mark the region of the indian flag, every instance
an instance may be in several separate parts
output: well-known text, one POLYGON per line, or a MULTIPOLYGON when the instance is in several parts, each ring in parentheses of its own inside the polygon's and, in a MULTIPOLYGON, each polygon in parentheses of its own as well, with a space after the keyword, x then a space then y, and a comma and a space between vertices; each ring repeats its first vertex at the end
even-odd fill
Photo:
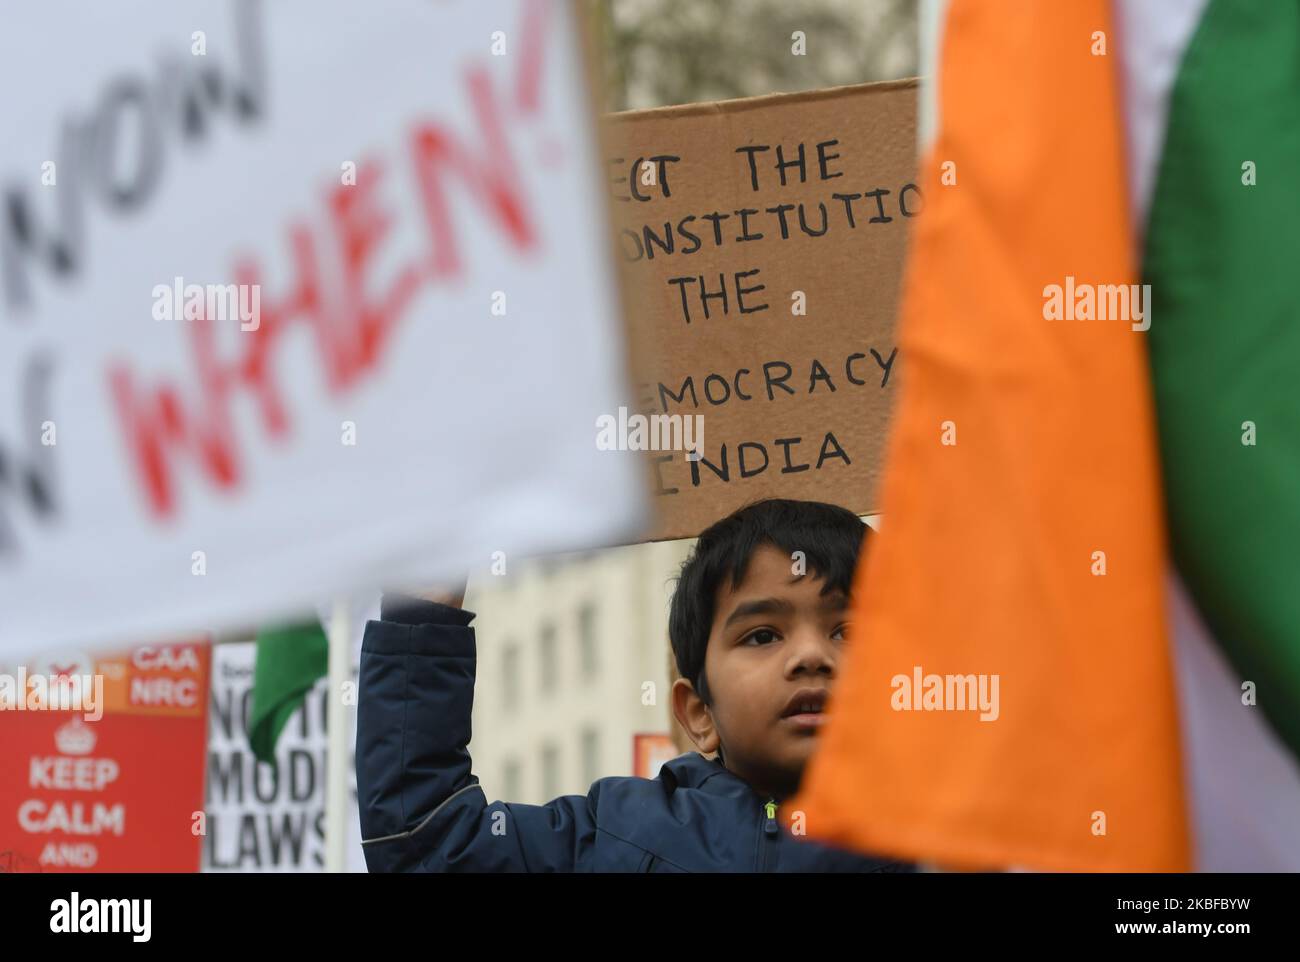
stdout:
POLYGON ((904 367, 882 492, 883 527, 859 576, 856 629, 827 727, 799 794, 784 809, 802 811, 811 837, 952 867, 1064 870, 1300 870, 1300 300, 1289 287, 1300 274, 1300 6, 1292 0, 1079 0, 1010 4, 954 0, 927 8, 938 51, 922 116, 932 122, 924 153, 926 213, 916 221, 899 332, 904 367))

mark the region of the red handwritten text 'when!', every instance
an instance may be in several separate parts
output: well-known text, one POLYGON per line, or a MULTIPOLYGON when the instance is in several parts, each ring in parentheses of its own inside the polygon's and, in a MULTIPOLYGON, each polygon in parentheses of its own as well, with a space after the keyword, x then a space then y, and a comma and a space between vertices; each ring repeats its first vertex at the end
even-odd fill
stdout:
MULTIPOLYGON (((367 276, 394 221, 377 196, 377 189, 388 175, 389 165, 376 156, 360 162, 355 186, 337 185, 325 193, 323 227, 315 230, 306 219, 294 219, 286 230, 294 278, 281 297, 263 295, 260 329, 237 337, 235 356, 218 357, 217 331, 209 319, 190 321, 187 334, 194 375, 187 385, 163 379, 147 386, 124 361, 109 365, 109 388, 150 513, 161 521, 177 513, 176 458, 188 454, 215 485, 235 492, 242 485, 244 457, 231 412, 239 391, 251 396, 267 438, 281 445, 293 436, 294 424, 281 389, 274 359, 285 334, 299 325, 309 329, 329 394, 340 397, 373 373, 416 296, 429 286, 456 280, 466 269, 449 197, 453 177, 518 253, 532 253, 540 244, 534 218, 527 205, 508 140, 506 108, 495 98, 491 82, 483 68, 468 69, 465 83, 480 143, 474 150, 436 122, 416 122, 403 139, 418 201, 411 208, 420 219, 429 247, 400 268, 383 293, 367 295, 367 276), (334 247, 327 266, 339 265, 338 276, 322 268, 324 244, 334 247)), ((518 81, 515 105, 530 114, 538 103, 540 4, 527 4, 526 21, 530 43, 518 81)), ((236 259, 236 283, 263 285, 263 273, 255 257, 236 259)))

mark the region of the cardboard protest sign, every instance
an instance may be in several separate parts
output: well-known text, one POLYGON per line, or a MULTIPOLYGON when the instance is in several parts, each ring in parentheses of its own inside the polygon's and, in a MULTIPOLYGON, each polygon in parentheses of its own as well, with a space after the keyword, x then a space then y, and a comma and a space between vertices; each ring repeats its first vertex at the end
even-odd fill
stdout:
POLYGON ((649 453, 659 515, 653 538, 688 537, 745 502, 767 497, 809 498, 837 503, 861 513, 871 512, 899 361, 894 325, 908 223, 924 207, 915 173, 915 81, 903 81, 612 115, 604 126, 605 147, 633 339, 638 394, 617 430, 627 447, 675 446, 649 453))
POLYGON ((623 356, 594 142, 570 7, 538 0, 504 3, 396 0, 363 11, 348 0, 129 1, 66 12, 60 5, 26 5, 21 26, 0 35, 0 178, 0 655, 244 625, 305 610, 338 590, 459 576, 499 554, 562 550, 636 536, 645 489, 635 463, 597 451, 592 425, 622 397, 623 356))
POLYGON ((203 798, 210 650, 206 643, 187 642, 137 647, 125 652, 95 656, 82 652, 64 652, 20 668, 0 665, 0 689, 18 679, 21 698, 0 697, 0 838, 0 871, 115 872, 198 871, 204 831, 203 798), (48 710, 59 696, 58 689, 92 677, 99 680, 91 698, 61 701, 83 710, 48 710))

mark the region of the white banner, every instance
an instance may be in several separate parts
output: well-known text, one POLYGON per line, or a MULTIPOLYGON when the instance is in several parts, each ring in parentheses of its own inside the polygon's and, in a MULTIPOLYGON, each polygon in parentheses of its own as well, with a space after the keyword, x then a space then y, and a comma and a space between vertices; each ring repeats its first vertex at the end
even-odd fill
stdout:
POLYGON ((640 524, 641 474, 632 455, 596 451, 595 419, 615 412, 624 394, 620 337, 579 50, 567 3, 454 0, 192 0, 99 4, 46 0, 10 11, 0 44, 0 436, 0 655, 260 622, 289 614, 342 590, 477 571, 503 554, 574 548, 633 535, 640 524))

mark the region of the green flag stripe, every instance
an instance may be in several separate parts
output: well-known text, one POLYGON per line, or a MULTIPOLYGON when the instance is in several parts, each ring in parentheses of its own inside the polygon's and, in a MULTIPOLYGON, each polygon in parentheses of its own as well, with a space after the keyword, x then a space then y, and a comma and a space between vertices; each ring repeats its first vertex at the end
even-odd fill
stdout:
POLYGON ((255 659, 253 693, 249 724, 249 742, 256 758, 265 762, 273 762, 275 746, 284 727, 315 684, 328 671, 328 640, 318 622, 259 631, 255 659))
POLYGON ((1146 236, 1143 280, 1150 284, 1153 307, 1149 339, 1173 557, 1208 624, 1243 679, 1256 683, 1259 706, 1294 752, 1300 754, 1300 302, 1294 286, 1300 275, 1300 9, 1295 1, 1212 0, 1188 47, 1171 96, 1168 124, 1146 236))

